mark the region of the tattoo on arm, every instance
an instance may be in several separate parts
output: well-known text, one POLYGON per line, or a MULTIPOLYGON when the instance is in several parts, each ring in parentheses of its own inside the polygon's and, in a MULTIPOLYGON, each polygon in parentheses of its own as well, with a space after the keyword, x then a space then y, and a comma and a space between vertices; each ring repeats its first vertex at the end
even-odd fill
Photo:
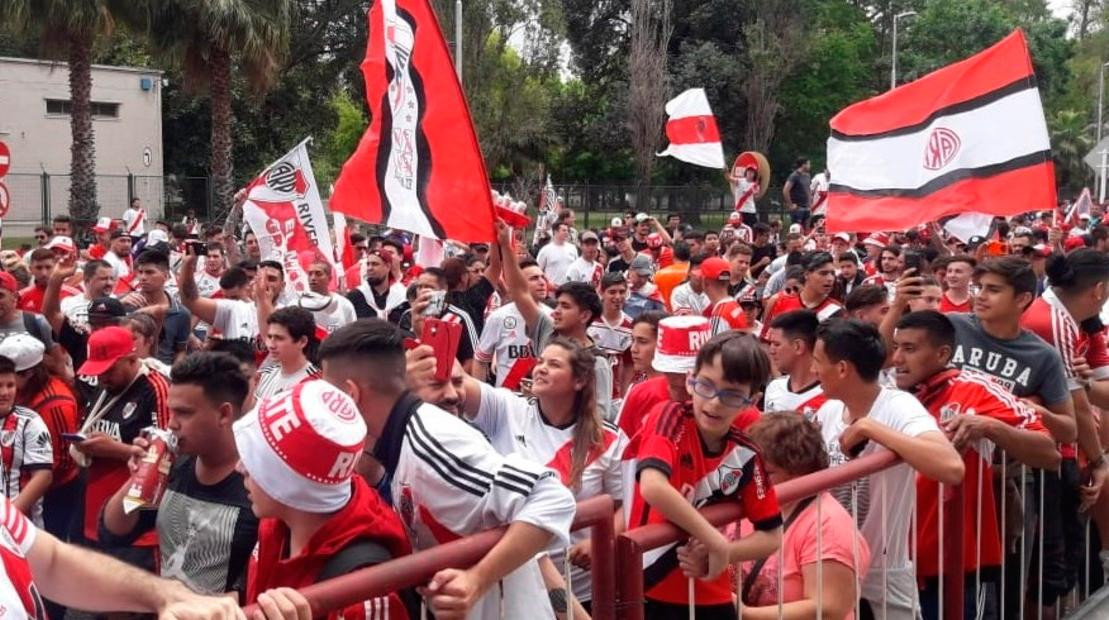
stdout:
POLYGON ((568 608, 567 599, 567 591, 563 588, 548 589, 549 599, 554 612, 560 614, 565 614, 568 608))

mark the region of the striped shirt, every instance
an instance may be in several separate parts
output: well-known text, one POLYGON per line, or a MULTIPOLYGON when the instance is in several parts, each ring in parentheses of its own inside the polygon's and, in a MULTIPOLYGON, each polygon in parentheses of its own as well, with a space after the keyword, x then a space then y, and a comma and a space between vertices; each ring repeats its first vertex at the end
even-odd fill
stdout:
POLYGON ((54 459, 52 488, 57 488, 71 481, 77 477, 79 470, 68 450, 68 445, 61 435, 63 433, 75 433, 79 425, 80 415, 77 401, 71 388, 57 377, 50 377, 44 388, 25 401, 19 404, 37 413, 45 424, 50 434, 54 459))
MULTIPOLYGON (((15 406, 10 413, 0 419, 0 458, 3 464, 3 473, 2 478, 4 495, 13 501, 21 492, 33 473, 38 470, 50 470, 53 465, 53 454, 50 434, 43 420, 33 411, 24 407, 15 406)), ((36 525, 42 526, 42 503, 40 498, 29 515, 36 525)))
POLYGON ((283 373, 281 364, 273 364, 263 368, 259 373, 259 380, 254 394, 257 401, 272 397, 287 391, 302 381, 318 378, 321 371, 313 364, 309 362, 300 369, 288 374, 283 373))

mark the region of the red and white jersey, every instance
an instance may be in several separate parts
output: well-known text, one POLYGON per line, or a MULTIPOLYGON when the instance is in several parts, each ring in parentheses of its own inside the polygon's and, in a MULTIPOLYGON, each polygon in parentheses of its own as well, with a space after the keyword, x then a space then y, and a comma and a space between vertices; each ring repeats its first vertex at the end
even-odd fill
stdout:
MULTIPOLYGON (((481 387, 481 404, 477 414, 471 422, 484 433, 495 448, 503 454, 515 453, 556 471, 564 485, 573 489, 571 476, 575 423, 565 427, 554 426, 546 421, 536 399, 522 397, 502 388, 498 389, 483 383, 481 387)), ((624 496, 621 462, 628 438, 618 427, 608 422, 603 422, 602 430, 603 444, 594 448, 588 456, 575 497, 579 501, 604 494, 611 495, 616 502, 623 502, 624 496)), ((572 579, 575 596, 590 600, 591 591, 588 572, 575 568, 572 579)), ((564 548, 558 544, 550 548, 552 561, 561 569, 564 548)), ((575 544, 590 537, 587 529, 571 533, 571 542, 575 544)))
POLYGON ((584 282, 591 285, 595 289, 599 288, 601 280, 605 270, 603 265, 598 262, 586 260, 584 256, 579 256, 569 267, 566 274, 566 282, 584 282))
POLYGON ((948 296, 946 290, 941 296, 938 310, 942 313, 955 312, 968 313, 973 311, 973 296, 969 297, 964 303, 958 304, 952 302, 948 296))
POLYGON ((587 329, 587 334, 594 344, 602 350, 610 363, 613 378, 612 399, 622 398, 620 380, 623 368, 632 363, 630 349, 632 342, 632 331, 633 319, 627 314, 621 311, 621 316, 617 321, 610 323, 602 316, 597 317, 587 329))
POLYGON ((1104 330, 1093 334, 1083 331, 1052 289, 1048 288, 1044 293, 1031 304, 1021 317, 1021 327, 1029 330, 1059 351, 1063 361, 1069 389, 1073 391, 1080 388, 1079 378, 1074 368, 1076 358, 1085 358, 1096 379, 1103 379, 1109 377, 1109 352, 1107 352, 1104 330))
POLYGON ((750 328, 746 316, 738 302, 732 297, 726 297, 714 303, 710 303, 704 312, 704 316, 710 320, 710 324, 713 336, 732 330, 745 330, 750 328))
MULTIPOLYGON (((572 493, 560 481, 557 473, 518 454, 499 454, 478 429, 458 417, 406 393, 393 408, 372 453, 390 476, 390 495, 415 551, 517 521, 531 524, 553 534, 552 547, 569 545, 569 529, 576 507, 572 493)), ((468 619, 533 618, 544 620, 555 617, 546 602, 547 593, 536 562, 528 562, 506 577, 475 604, 468 619)))
POLYGON ((26 559, 33 545, 37 535, 37 528, 6 498, 0 498, 0 559, 2 563, 3 577, 0 581, 0 609, 5 619, 10 618, 46 619, 46 614, 42 599, 33 581, 30 565, 26 559))
POLYGON ((776 317, 787 312, 795 310, 806 309, 813 311, 821 322, 834 317, 843 310, 843 306, 829 295, 815 306, 810 307, 803 302, 799 294, 787 294, 783 292, 777 294, 776 298, 763 319, 764 325, 759 337, 765 341, 768 337, 769 326, 776 317))
MULTIPOLYGON (((917 389, 916 396, 939 424, 959 415, 987 416, 1015 428, 1039 432, 1049 435, 1036 411, 1020 401, 997 382, 979 373, 949 369, 935 375, 917 389)), ((970 575, 978 567, 999 567, 1002 560, 1002 547, 995 505, 992 462, 995 445, 987 439, 981 439, 970 445, 963 455, 966 471, 964 478, 966 497, 964 503, 964 570, 970 575), (979 506, 981 522, 978 528, 979 506)), ((938 483, 917 475, 917 520, 918 577, 931 577, 938 575, 939 515, 938 483)))
POLYGON ((112 266, 114 274, 117 279, 121 279, 126 278, 132 274, 132 257, 129 255, 125 257, 121 257, 114 252, 107 252, 103 259, 112 266))
POLYGON ((796 411, 808 417, 813 415, 827 399, 820 383, 816 381, 796 392, 790 390, 789 376, 783 376, 771 381, 765 389, 763 410, 767 412, 786 411, 796 411))
POLYGON ((735 225, 728 225, 722 228, 722 235, 725 236, 730 232, 734 239, 747 243, 751 243, 753 239, 753 232, 750 226, 742 223, 735 225))
POLYGON ((880 286, 886 288, 888 294, 891 300, 896 294, 896 280, 888 278, 884 275, 880 273, 876 273, 866 278, 862 283, 864 285, 871 285, 880 286))
MULTIPOLYGON (((477 361, 485 363, 495 363, 495 385, 501 388, 508 376, 528 375, 536 357, 522 316, 513 302, 495 309, 486 319, 474 356, 477 361)), ((550 309, 540 303, 540 312, 549 313, 550 309)))
MULTIPOLYGON (((9 414, 0 419, 0 457, 3 467, 2 483, 4 495, 9 499, 15 499, 21 492, 35 470, 50 470, 53 466, 53 452, 50 434, 45 423, 36 412, 16 405, 9 414)), ((33 508, 30 516, 35 524, 41 526, 42 522, 42 504, 41 499, 33 508)))
POLYGON ((211 298, 216 292, 221 290, 219 282, 221 276, 213 276, 205 271, 199 271, 195 276, 195 281, 199 295, 202 297, 211 298))

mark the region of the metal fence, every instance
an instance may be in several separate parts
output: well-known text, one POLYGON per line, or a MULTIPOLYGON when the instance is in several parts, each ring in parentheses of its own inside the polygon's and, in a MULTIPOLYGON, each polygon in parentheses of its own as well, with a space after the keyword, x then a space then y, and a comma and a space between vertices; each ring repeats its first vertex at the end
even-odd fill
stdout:
MULTIPOLYGON (((162 218, 179 219, 189 210, 194 210, 201 219, 206 219, 211 201, 210 183, 208 177, 191 177, 176 175, 159 176, 129 175, 96 175, 97 203, 103 216, 120 217, 133 198, 140 198, 148 216, 148 221, 162 218)), ((2 179, 10 193, 11 205, 4 219, 4 234, 8 237, 25 237, 31 235, 35 226, 49 223, 54 215, 69 212, 70 174, 43 174, 11 173, 2 179)))

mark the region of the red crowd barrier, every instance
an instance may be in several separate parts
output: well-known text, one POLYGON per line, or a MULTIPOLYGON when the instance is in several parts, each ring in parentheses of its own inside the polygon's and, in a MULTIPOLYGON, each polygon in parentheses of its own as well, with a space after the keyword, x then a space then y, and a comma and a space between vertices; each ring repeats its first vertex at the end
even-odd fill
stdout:
MULTIPOLYGON (((311 604, 313 617, 323 617, 328 613, 362 601, 407 588, 426 584, 435 573, 446 568, 468 568, 477 563, 503 536, 507 527, 502 527, 470 536, 303 588, 301 592, 311 604)), ((614 541, 614 502, 610 496, 604 495, 579 502, 572 530, 591 528, 592 554, 593 617, 602 620, 615 620, 614 541)), ((248 618, 255 608, 253 604, 245 610, 248 618)))

